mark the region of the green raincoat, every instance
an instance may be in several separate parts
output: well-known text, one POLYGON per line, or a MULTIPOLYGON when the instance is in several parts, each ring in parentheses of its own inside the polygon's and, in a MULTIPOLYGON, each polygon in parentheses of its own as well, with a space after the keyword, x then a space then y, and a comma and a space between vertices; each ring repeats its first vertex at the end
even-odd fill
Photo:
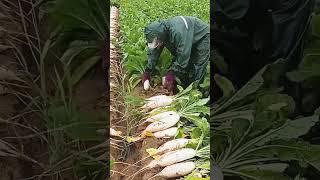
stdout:
POLYGON ((163 42, 164 46, 154 49, 148 49, 148 61, 146 71, 150 72, 152 73, 164 47, 168 49, 174 57, 172 63, 171 70, 179 77, 183 84, 190 83, 194 81, 202 82, 204 78, 206 72, 206 68, 208 64, 210 55, 210 30, 208 25, 199 19, 194 17, 184 16, 177 16, 170 19, 161 21, 154 22, 148 25, 145 29, 145 35, 148 43, 151 43, 155 37, 163 42))

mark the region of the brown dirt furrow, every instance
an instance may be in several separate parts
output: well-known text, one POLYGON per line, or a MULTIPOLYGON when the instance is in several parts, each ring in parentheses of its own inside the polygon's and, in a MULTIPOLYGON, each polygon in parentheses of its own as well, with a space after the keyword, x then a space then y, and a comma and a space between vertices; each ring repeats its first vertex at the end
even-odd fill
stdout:
MULTIPOLYGON (((110 86, 110 127, 120 131, 125 132, 126 129, 120 127, 125 127, 125 124, 121 123, 121 114, 123 111, 123 107, 122 103, 116 103, 119 102, 123 102, 123 99, 121 99, 120 89, 121 87, 121 83, 120 78, 121 80, 122 67, 120 62, 121 60, 121 54, 119 48, 112 42, 117 42, 119 35, 119 28, 118 24, 119 18, 119 10, 115 7, 111 8, 110 23, 110 70, 109 74, 110 74, 109 78, 110 86)), ((122 152, 124 148, 125 144, 121 140, 111 137, 110 144, 111 142, 110 149, 110 157, 113 161, 119 162, 123 161, 122 152)), ((111 179, 116 180, 120 180, 123 175, 116 173, 121 171, 125 166, 121 164, 116 163, 113 168, 113 172, 111 174, 111 179)))

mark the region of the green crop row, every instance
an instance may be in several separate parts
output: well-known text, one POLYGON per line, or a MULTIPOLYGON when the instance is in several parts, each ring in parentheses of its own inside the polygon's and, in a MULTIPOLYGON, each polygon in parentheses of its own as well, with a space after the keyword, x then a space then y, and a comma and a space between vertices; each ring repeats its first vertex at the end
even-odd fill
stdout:
MULTIPOLYGON (((196 16, 209 24, 210 20, 209 0, 183 0, 179 1, 165 0, 158 1, 144 0, 138 0, 133 3, 129 0, 122 0, 119 2, 120 6, 120 26, 122 37, 123 35, 122 48, 124 53, 124 61, 125 67, 129 75, 137 74, 138 75, 142 74, 147 61, 146 48, 146 41, 143 32, 145 27, 151 22, 181 15, 186 16, 196 16)), ((160 58, 159 63, 163 68, 159 69, 159 75, 163 75, 170 64, 171 60, 171 54, 165 49, 160 58)))

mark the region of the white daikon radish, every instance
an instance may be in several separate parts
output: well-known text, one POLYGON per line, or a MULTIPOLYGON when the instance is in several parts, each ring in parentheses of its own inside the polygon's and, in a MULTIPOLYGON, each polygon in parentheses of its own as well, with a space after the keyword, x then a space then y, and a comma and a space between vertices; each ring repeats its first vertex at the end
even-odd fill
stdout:
POLYGON ((150 84, 149 80, 146 80, 143 85, 144 85, 144 90, 149 90, 150 88, 150 84))
POLYGON ((159 96, 155 96, 147 99, 145 100, 148 101, 145 105, 140 108, 144 109, 154 109, 160 107, 162 107, 170 105, 173 101, 173 97, 171 96, 161 95, 157 95, 159 96))
POLYGON ((116 136, 121 137, 122 132, 120 131, 116 131, 115 129, 111 128, 110 129, 110 135, 112 136, 116 136))
POLYGON ((164 95, 158 95, 145 99, 148 101, 156 101, 162 99, 169 99, 167 98, 171 99, 172 97, 164 95))
POLYGON ((180 117, 177 113, 176 115, 169 116, 168 118, 162 119, 158 121, 154 122, 150 124, 146 127, 145 131, 151 132, 155 132, 164 130, 174 126, 180 119, 180 117))
POLYGON ((194 149, 190 148, 184 148, 177 150, 168 152, 160 156, 159 159, 154 160, 149 163, 146 167, 146 168, 163 167, 170 166, 170 165, 178 163, 192 158, 196 156, 196 152, 194 149))
POLYGON ((168 152, 177 150, 185 147, 191 140, 191 139, 180 138, 178 139, 171 140, 165 143, 158 148, 159 149, 150 148, 146 150, 149 154, 150 156, 161 155, 168 152))
POLYGON ((150 117, 146 119, 146 122, 153 122, 158 121, 162 119, 167 118, 173 115, 177 115, 177 112, 173 111, 166 111, 168 112, 163 112, 150 117))
POLYGON ((165 81, 166 77, 164 77, 166 76, 162 77, 162 85, 164 86, 165 85, 165 81))
POLYGON ((165 110, 166 108, 170 108, 170 106, 162 106, 164 107, 160 107, 153 109, 146 114, 151 114, 158 113, 165 110))
POLYGON ((139 162, 149 158, 150 157, 154 157, 156 155, 158 156, 168 152, 177 150, 185 147, 191 140, 192 139, 179 138, 181 139, 177 139, 169 141, 160 146, 158 149, 150 148, 146 150, 150 156, 148 156, 137 162, 135 164, 139 162))
POLYGON ((157 159, 153 160, 146 166, 135 173, 131 176, 132 178, 130 179, 133 179, 134 176, 146 170, 151 169, 157 167, 164 167, 169 166, 174 164, 179 163, 192 158, 196 156, 196 152, 194 149, 188 148, 184 148, 179 150, 168 152, 162 155, 157 159))
POLYGON ((170 138, 174 137, 177 133, 178 132, 178 128, 176 127, 171 127, 173 128, 169 128, 161 131, 155 132, 153 134, 154 137, 159 138, 170 138))
POLYGON ((195 163, 193 162, 181 162, 183 163, 179 163, 168 166, 164 168, 161 172, 156 175, 156 177, 171 178, 173 178, 185 176, 191 173, 196 167, 195 163))
POLYGON ((157 150, 157 154, 161 154, 166 153, 170 151, 174 151, 185 147, 191 140, 192 139, 178 138, 180 139, 175 139, 167 142, 160 146, 157 150))

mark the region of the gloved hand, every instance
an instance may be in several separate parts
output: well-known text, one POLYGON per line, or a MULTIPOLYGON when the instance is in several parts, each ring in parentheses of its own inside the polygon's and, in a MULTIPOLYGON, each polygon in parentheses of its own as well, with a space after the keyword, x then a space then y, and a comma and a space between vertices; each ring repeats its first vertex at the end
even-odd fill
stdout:
POLYGON ((150 86, 150 77, 151 77, 149 72, 146 72, 143 74, 142 81, 144 89, 145 90, 149 90, 150 86))
POLYGON ((174 91, 173 90, 175 83, 175 76, 173 71, 171 69, 166 75, 165 77, 164 88, 170 91, 174 91))

